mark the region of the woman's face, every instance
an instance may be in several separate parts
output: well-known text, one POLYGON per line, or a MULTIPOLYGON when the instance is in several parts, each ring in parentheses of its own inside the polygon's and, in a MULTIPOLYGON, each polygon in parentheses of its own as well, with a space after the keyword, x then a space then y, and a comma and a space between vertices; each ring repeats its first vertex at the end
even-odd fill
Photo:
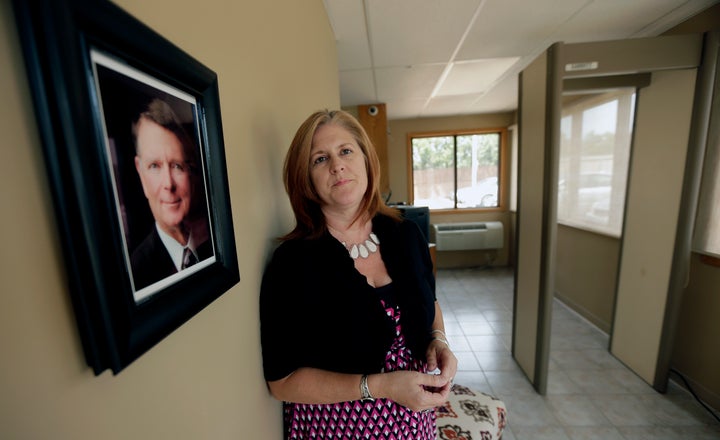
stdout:
POLYGON ((321 200, 323 209, 329 209, 343 211, 356 211, 367 189, 368 181, 365 155, 352 135, 344 128, 338 125, 329 123, 322 126, 316 131, 313 137, 310 158, 310 169, 311 179, 315 189, 321 200))

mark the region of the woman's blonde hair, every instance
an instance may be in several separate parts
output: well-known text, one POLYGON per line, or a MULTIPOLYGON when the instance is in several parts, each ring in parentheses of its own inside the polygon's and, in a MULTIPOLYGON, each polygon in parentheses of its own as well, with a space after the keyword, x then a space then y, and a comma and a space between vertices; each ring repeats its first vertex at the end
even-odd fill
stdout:
POLYGON ((380 193, 380 163, 375 148, 361 124, 350 114, 341 110, 322 110, 314 113, 307 118, 298 129, 285 158, 283 174, 285 187, 296 219, 296 226, 291 232, 280 238, 284 240, 295 238, 319 237, 327 228, 324 216, 321 210, 321 200, 313 185, 310 173, 310 161, 313 137, 319 128, 328 124, 334 124, 345 129, 352 135, 365 157, 368 185, 358 210, 358 215, 353 221, 360 220, 366 213, 369 219, 380 213, 400 220, 400 212, 386 206, 380 193))

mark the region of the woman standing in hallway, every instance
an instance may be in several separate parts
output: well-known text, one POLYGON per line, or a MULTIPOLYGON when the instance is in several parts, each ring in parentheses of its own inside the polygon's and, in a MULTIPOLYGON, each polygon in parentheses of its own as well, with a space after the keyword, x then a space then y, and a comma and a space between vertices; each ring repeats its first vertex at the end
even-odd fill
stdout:
POLYGON ((283 402, 286 438, 435 439, 435 407, 445 403, 458 365, 445 337, 441 310, 435 298, 435 283, 427 242, 416 224, 401 218, 398 212, 384 205, 379 190, 379 159, 365 131, 355 118, 343 111, 318 111, 306 119, 297 132, 285 159, 284 182, 296 219, 296 227, 283 238, 265 272, 260 296, 262 346, 265 377, 272 395, 283 402))

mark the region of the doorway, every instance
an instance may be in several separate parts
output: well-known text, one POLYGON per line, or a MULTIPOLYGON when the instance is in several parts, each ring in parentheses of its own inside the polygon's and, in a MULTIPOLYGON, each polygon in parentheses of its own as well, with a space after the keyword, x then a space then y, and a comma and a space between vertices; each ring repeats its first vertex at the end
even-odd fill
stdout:
POLYGON ((636 102, 636 89, 631 87, 609 91, 566 92, 563 99, 558 180, 558 201, 556 247, 555 297, 607 335, 611 332, 620 255, 622 243, 622 232, 636 102))

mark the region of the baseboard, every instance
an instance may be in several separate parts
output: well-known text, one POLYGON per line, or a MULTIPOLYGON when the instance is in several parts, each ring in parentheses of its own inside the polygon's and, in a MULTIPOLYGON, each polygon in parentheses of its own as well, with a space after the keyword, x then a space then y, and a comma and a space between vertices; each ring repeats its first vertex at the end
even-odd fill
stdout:
MULTIPOLYGON (((672 368, 683 376, 688 383, 695 395, 716 412, 716 414, 720 414, 720 396, 693 379, 677 368, 673 366, 672 368)), ((681 388, 687 389, 685 382, 675 374, 671 372, 670 379, 681 388)))
POLYGON ((579 316, 606 334, 610 334, 610 325, 602 319, 592 313, 585 308, 559 293, 555 292, 555 297, 579 316))

